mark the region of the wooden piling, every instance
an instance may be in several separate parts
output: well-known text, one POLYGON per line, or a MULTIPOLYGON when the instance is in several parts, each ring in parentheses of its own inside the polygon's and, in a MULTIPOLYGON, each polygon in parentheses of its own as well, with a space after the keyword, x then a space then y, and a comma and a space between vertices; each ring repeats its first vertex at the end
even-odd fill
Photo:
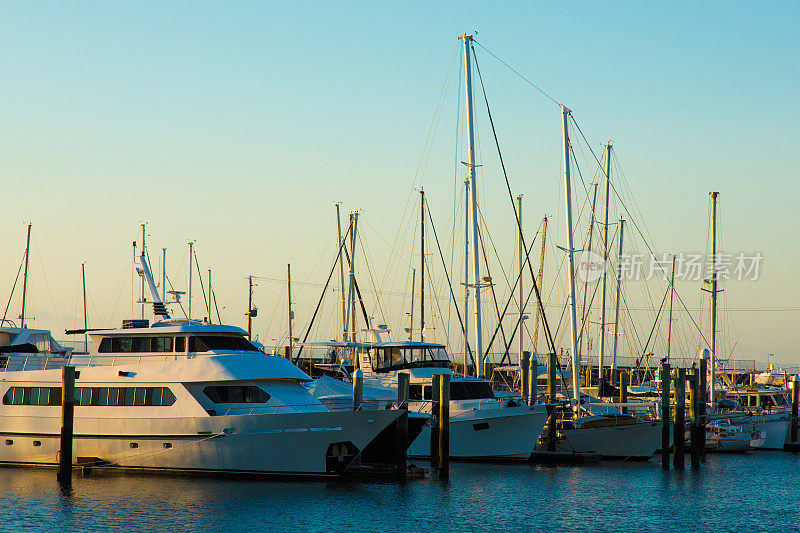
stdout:
POLYGON ((449 479, 449 413, 450 391, 450 374, 442 374, 439 380, 440 389, 439 396, 439 414, 438 421, 439 443, 439 475, 440 479, 445 481, 449 479))
POLYGON ((529 376, 528 380, 529 384, 528 388, 529 392, 529 399, 528 404, 532 405, 536 403, 538 396, 538 361, 535 353, 528 352, 530 370, 529 371, 529 376))
POLYGON ((699 373, 697 369, 693 368, 689 370, 689 376, 688 381, 690 386, 689 393, 690 419, 690 463, 693 470, 699 469, 700 465, 700 439, 699 434, 701 429, 699 418, 699 373))
POLYGON ((790 438, 790 442, 795 445, 798 444, 798 429, 800 426, 798 419, 798 400, 800 397, 800 382, 796 374, 790 384, 791 386, 791 415, 790 438))
POLYGON ((673 433, 674 449, 673 465, 675 469, 684 469, 684 450, 685 416, 685 380, 686 376, 685 369, 680 368, 675 370, 675 416, 673 433))
MULTIPOLYGON (((627 398, 628 390, 627 392, 628 380, 628 375, 624 372, 620 372, 619 391, 619 403, 627 403, 628 397, 627 398)), ((622 406, 621 411, 622 414, 627 414, 627 408, 622 406)))
POLYGON ((530 375, 530 352, 523 351, 520 357, 521 375, 522 386, 521 386, 523 402, 529 405, 530 393, 530 383, 529 379, 530 375))
POLYGON ((705 461, 706 427, 706 415, 707 393, 707 366, 708 360, 701 355, 698 361, 698 423, 699 421, 698 438, 701 461, 705 461))
POLYGON ((397 476, 399 481, 404 482, 407 478, 407 450, 409 446, 408 411, 408 407, 410 375, 406 372, 400 372, 397 374, 398 380, 398 408, 403 411, 397 423, 398 428, 396 457, 397 461, 397 476))
MULTIPOLYGON (((555 389, 556 385, 556 353, 548 353, 547 360, 547 400, 549 404, 556 404, 556 399, 555 389)), ((556 413, 555 409, 551 413, 548 422, 548 433, 547 450, 554 453, 556 446, 556 413)))
POLYGON ((75 389, 75 366, 64 366, 62 369, 62 396, 61 400, 62 408, 59 460, 57 479, 63 487, 70 487, 72 482, 72 465, 73 449, 75 389))
POLYGON ((361 410, 363 402, 363 372, 361 369, 357 369, 354 373, 353 378, 353 411, 361 410))
POLYGON ((662 467, 669 470, 670 448, 670 387, 671 377, 670 364, 665 362, 661 364, 660 374, 661 380, 661 407, 662 429, 662 441, 661 445, 662 461, 662 467))
POLYGON ((440 413, 440 406, 439 397, 441 385, 441 374, 433 374, 431 386, 431 410, 430 408, 431 418, 430 445, 430 460, 432 469, 437 469, 439 464, 439 451, 440 447, 439 440, 438 421, 440 413))
POLYGON ((592 368, 591 364, 587 362, 585 372, 585 386, 587 387, 591 387, 592 385, 592 368))

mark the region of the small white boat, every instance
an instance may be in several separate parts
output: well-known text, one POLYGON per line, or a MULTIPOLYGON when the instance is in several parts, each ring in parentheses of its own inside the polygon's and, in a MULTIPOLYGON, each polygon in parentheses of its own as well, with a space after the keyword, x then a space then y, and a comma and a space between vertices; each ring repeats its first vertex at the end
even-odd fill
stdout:
POLYGON ((745 432, 741 426, 717 422, 708 424, 706 434, 706 450, 712 452, 729 453, 744 452, 751 449, 751 441, 753 438, 750 432, 745 432))

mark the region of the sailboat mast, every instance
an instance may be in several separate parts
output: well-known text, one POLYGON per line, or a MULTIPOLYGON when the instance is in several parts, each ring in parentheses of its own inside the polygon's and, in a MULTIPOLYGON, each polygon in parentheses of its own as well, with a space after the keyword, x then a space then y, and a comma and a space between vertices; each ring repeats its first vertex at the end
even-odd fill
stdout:
MULTIPOLYGON (((145 317, 145 309, 146 305, 145 300, 145 280, 142 275, 140 279, 141 285, 141 299, 140 297, 141 305, 141 318, 144 319, 145 317)), ((145 240, 146 238, 146 224, 142 223, 141 225, 142 233, 142 244, 141 253, 144 255, 146 252, 145 240)))
POLYGON ((287 264, 287 289, 288 307, 287 305, 288 315, 289 345, 289 350, 288 354, 290 359, 292 358, 293 346, 293 315, 292 306, 291 283, 291 268, 290 264, 287 264))
POLYGON ((208 268, 208 291, 207 300, 208 320, 209 324, 213 323, 212 302, 212 270, 208 268))
POLYGON ((82 263, 82 278, 83 300, 84 323, 85 349, 86 353, 88 353, 88 333, 86 332, 88 329, 87 304, 86 286, 85 271, 85 263, 82 263))
POLYGON ((522 194, 517 196, 517 207, 519 220, 520 222, 518 236, 519 276, 518 299, 519 297, 519 323, 518 327, 519 337, 519 353, 518 355, 520 364, 522 363, 522 359, 524 347, 523 324, 524 316, 524 299, 523 286, 524 262, 525 258, 524 251, 522 227, 522 194))
POLYGON ((166 253, 167 249, 162 247, 162 276, 161 291, 163 300, 167 302, 166 273, 166 253))
POLYGON ((562 113, 563 147, 564 176, 565 186, 566 226, 568 241, 567 245, 570 292, 569 297, 569 314, 571 329, 572 373, 573 404, 576 416, 579 416, 580 383, 577 332, 576 295, 574 253, 572 223, 572 214, 570 180, 570 147, 568 129, 568 122, 570 110, 561 105, 562 113))
POLYGON ((712 201, 712 257, 711 280, 711 340, 710 369, 711 375, 709 380, 710 392, 710 412, 714 412, 715 398, 716 351, 717 315, 717 269, 716 265, 717 253, 717 202, 718 192, 711 192, 710 194, 712 201))
POLYGON ((609 246, 608 237, 609 206, 610 192, 610 177, 611 167, 610 163, 612 146, 610 142, 606 145, 606 163, 605 204, 603 231, 603 270, 601 316, 600 350, 598 357, 598 371, 601 388, 604 378, 604 368, 606 337, 607 276, 608 264, 608 251, 609 246))
MULTIPOLYGON (((355 251, 358 213, 357 211, 350 214, 350 257, 349 280, 348 300, 349 304, 347 310, 347 327, 346 331, 350 331, 350 341, 356 342, 355 315, 355 311, 356 307, 354 290, 355 280, 355 251)), ((357 361, 354 363, 357 365, 357 361)))
POLYGON ((465 237, 464 244, 465 248, 464 257, 464 310, 463 314, 464 354, 464 376, 468 376, 468 360, 469 352, 468 348, 469 342, 468 330, 469 304, 470 291, 469 280, 469 195, 470 185, 469 180, 465 180, 465 199, 464 222, 465 237))
POLYGON ((252 339, 252 314, 253 308, 252 304, 253 290, 253 277, 251 274, 248 278, 248 289, 249 287, 248 296, 248 310, 247 314, 248 320, 248 324, 247 328, 248 334, 248 339, 252 339))
POLYGON ((32 224, 29 223, 27 229, 27 236, 25 257, 25 261, 23 283, 23 291, 21 315, 20 314, 21 324, 21 328, 26 328, 25 324, 26 316, 25 318, 27 295, 27 286, 28 276, 29 258, 30 242, 31 228, 32 224))
POLYGON ((420 342, 424 342, 425 338, 425 307, 424 302, 425 280, 425 196, 424 191, 421 187, 420 192, 420 278, 420 342))
MULTIPOLYGON (((545 215, 542 222, 542 242, 540 254, 540 264, 537 276, 537 286, 542 290, 544 268, 545 250, 547 227, 547 216, 545 215)), ((533 348, 536 353, 538 353, 538 340, 539 326, 541 318, 541 306, 537 306, 536 309, 535 321, 533 337, 533 348)))
MULTIPOLYGON (((589 311, 586 310, 587 303, 589 276, 589 269, 591 258, 595 212, 597 192, 597 184, 594 184, 593 196, 590 217, 589 229, 587 247, 587 260, 584 265, 585 270, 584 275, 584 286, 582 308, 582 331, 581 338, 586 338, 586 347, 587 363, 590 354, 589 315, 591 307, 591 300, 589 303, 589 311)), ((591 386, 591 378, 586 382, 591 386)))
POLYGON ((473 294, 475 305, 475 351, 477 355, 476 366, 476 375, 480 378, 484 377, 484 359, 482 339, 482 325, 480 290, 480 284, 481 280, 480 271, 478 223, 476 173, 474 145, 474 116, 472 96, 472 87, 470 53, 470 44, 472 40, 472 35, 462 35, 464 55, 465 87, 465 101, 467 114, 468 136, 468 171, 470 186, 473 258, 473 266, 475 289, 473 294))
MULTIPOLYGON (((346 304, 344 280, 343 254, 340 249, 338 262, 339 262, 341 297, 342 319, 342 341, 346 341, 346 336, 347 332, 346 327, 346 304)), ((338 237, 338 243, 341 248, 342 244, 342 238, 340 214, 340 205, 337 201, 335 205, 336 209, 336 213, 338 237)))
POLYGON ((409 332, 408 339, 410 343, 413 339, 414 319, 415 288, 416 280, 416 269, 412 269, 412 273, 411 296, 411 304, 409 318, 410 316, 408 334, 409 332))
POLYGON ((187 318, 190 319, 192 318, 192 275, 193 269, 192 265, 193 259, 193 242, 189 242, 189 255, 188 282, 187 305, 187 318))
POLYGON ((669 318, 668 326, 667 349, 666 357, 668 362, 670 361, 671 349, 671 336, 672 332, 673 312, 674 288, 674 283, 675 267, 676 257, 677 256, 673 255, 672 260, 672 266, 670 286, 670 295, 669 318))
POLYGON ((623 277, 622 268, 621 270, 624 230, 625 219, 620 218, 619 223, 619 247, 617 267, 617 283, 615 307, 614 332, 611 367, 612 375, 616 367, 617 348, 618 344, 619 318, 621 292, 621 288, 623 277))

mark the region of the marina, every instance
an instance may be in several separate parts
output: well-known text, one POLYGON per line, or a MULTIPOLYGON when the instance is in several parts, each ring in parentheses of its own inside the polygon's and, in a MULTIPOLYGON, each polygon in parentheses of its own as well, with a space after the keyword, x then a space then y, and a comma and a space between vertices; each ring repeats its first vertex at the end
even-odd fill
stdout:
POLYGON ((800 464, 800 363, 795 249, 782 233, 799 227, 795 154, 777 156, 769 138, 790 137, 797 107, 788 95, 797 75, 780 55, 800 44, 782 25, 796 6, 766 6, 747 15, 741 6, 698 6, 708 20, 729 20, 700 32, 694 10, 650 5, 624 10, 585 5, 589 19, 572 6, 498 4, 496 14, 470 6, 444 20, 431 6, 313 5, 261 6, 244 2, 225 6, 107 6, 105 33, 87 25, 101 16, 98 6, 60 6, 46 17, 33 6, 0 7, 32 33, 11 29, 10 102, 26 116, 11 119, 9 160, 0 162, 12 199, 3 215, 0 293, 5 294, 0 338, 0 530, 465 531, 781 531, 797 529, 800 464), (767 92, 787 109, 765 121, 756 119, 755 91, 767 92), (761 23, 759 49, 738 31, 753 20, 761 23), (59 81, 38 81, 40 64, 59 81), (405 24, 401 47, 389 37, 405 24), (488 31, 469 28, 485 16, 488 31), (575 25, 556 28, 567 13, 575 25))

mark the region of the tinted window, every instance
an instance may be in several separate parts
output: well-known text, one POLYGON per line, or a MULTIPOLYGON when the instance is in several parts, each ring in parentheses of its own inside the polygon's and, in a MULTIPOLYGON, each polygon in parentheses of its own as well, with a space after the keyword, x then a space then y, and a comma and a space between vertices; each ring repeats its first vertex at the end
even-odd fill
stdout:
MULTIPOLYGON (((167 387, 126 387, 122 388, 112 387, 76 387, 75 392, 75 400, 78 406, 172 406, 177 399, 167 387)), ((3 397, 3 405, 40 405, 61 406, 61 387, 11 387, 3 397)))
POLYGON ((258 387, 254 386, 209 386, 204 388, 203 392, 213 403, 265 403, 269 401, 270 395, 258 387))
POLYGON ((199 336, 189 338, 189 352, 205 352, 211 350, 253 351, 258 351, 255 346, 243 337, 235 336, 199 336))
POLYGON ((454 400, 481 399, 494 398, 493 390, 492 390, 490 382, 466 382, 456 381, 451 383, 451 399, 454 400))
POLYGON ((414 400, 422 400, 422 385, 409 385, 409 399, 414 400))

